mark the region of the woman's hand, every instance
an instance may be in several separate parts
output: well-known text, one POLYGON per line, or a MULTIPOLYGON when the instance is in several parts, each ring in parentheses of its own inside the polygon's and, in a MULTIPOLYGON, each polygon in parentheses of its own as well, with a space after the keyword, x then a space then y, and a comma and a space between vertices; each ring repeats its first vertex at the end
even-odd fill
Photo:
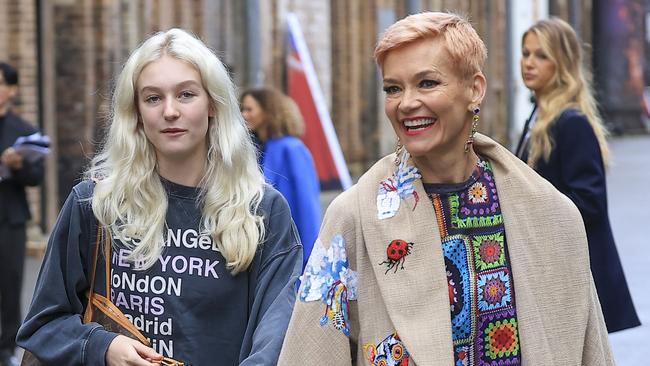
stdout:
POLYGON ((110 344, 106 354, 106 366, 150 366, 159 365, 159 363, 163 357, 152 349, 135 340, 119 334, 110 344))
POLYGON ((11 147, 4 150, 0 156, 0 162, 5 165, 12 169, 17 170, 22 168, 23 164, 23 156, 11 147))

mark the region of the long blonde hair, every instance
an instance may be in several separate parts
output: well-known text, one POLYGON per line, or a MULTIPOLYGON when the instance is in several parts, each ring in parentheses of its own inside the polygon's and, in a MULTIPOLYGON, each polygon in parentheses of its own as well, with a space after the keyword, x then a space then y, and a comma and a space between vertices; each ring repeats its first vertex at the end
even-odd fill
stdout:
POLYGON ((113 236, 119 239, 132 251, 129 260, 142 262, 142 270, 151 267, 161 254, 166 238, 166 216, 168 205, 167 195, 158 174, 155 148, 147 139, 139 119, 137 107, 136 81, 144 67, 165 55, 184 61, 195 67, 201 76, 203 86, 209 95, 211 106, 217 114, 208 121, 208 150, 204 175, 200 182, 199 205, 202 211, 201 235, 210 235, 214 244, 227 261, 227 268, 234 274, 246 270, 254 258, 258 246, 264 237, 263 217, 256 215, 264 192, 264 179, 256 161, 255 150, 240 112, 234 86, 224 66, 213 52, 195 37, 180 29, 172 29, 166 32, 159 32, 146 40, 130 55, 118 77, 112 103, 111 122, 103 148, 93 160, 85 176, 97 180, 92 199, 93 211, 99 222, 110 229, 113 236))
POLYGON ((522 37, 522 45, 527 35, 532 33, 538 37, 542 49, 555 66, 555 73, 541 94, 537 96, 537 119, 530 133, 528 165, 535 167, 539 159, 548 160, 552 151, 554 143, 550 136, 550 129, 561 113, 568 108, 574 108, 584 114, 592 127, 600 146, 603 163, 607 166, 609 162, 609 151, 606 139, 607 131, 602 121, 591 87, 591 74, 584 64, 583 50, 575 32, 569 24, 558 18, 552 18, 547 20, 541 20, 527 30, 522 37))

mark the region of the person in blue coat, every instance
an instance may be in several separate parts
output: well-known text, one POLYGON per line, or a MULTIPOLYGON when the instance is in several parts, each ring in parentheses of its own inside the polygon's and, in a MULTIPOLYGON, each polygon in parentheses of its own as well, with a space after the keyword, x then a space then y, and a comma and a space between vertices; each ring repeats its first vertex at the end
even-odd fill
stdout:
POLYGON ((304 129, 304 122, 299 110, 294 101, 279 90, 267 87, 245 90, 240 97, 241 111, 250 129, 256 137, 259 149, 259 162, 266 178, 287 200, 303 246, 303 268, 308 259, 320 226, 320 192, 319 181, 311 154, 299 137, 304 129))
POLYGON ((559 19, 554 18, 538 22, 525 32, 522 39, 521 73, 524 83, 535 94, 536 106, 526 124, 515 153, 574 202, 580 211, 585 225, 589 247, 591 269, 609 333, 640 325, 626 281, 613 236, 608 215, 606 181, 606 170, 609 154, 606 138, 607 133, 597 109, 589 82, 588 72, 583 66, 582 50, 577 35, 570 25, 559 19))

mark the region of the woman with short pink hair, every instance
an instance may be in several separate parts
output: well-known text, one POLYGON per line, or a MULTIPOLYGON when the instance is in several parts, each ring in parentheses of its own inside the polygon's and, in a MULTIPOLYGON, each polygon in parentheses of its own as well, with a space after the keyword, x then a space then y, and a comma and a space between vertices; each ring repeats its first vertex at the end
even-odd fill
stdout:
POLYGON ((388 28, 376 46, 375 57, 383 79, 386 113, 397 138, 396 152, 380 160, 330 205, 304 273, 279 363, 283 365, 534 365, 610 365, 614 364, 589 266, 586 237, 580 214, 572 203, 504 147, 477 132, 487 83, 482 71, 487 55, 485 45, 467 20, 455 14, 431 12, 408 16, 388 28))

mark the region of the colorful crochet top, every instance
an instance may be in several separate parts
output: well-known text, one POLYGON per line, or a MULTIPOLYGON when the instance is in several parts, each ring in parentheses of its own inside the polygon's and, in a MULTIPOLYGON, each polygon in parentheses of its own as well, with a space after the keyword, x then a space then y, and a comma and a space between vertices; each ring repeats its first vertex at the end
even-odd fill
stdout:
POLYGON ((425 189, 434 206, 441 239, 446 269, 449 293, 455 365, 483 365, 496 366, 521 364, 521 353, 517 322, 514 286, 500 207, 492 170, 487 160, 479 159, 476 169, 468 180, 459 184, 424 184, 425 189))

